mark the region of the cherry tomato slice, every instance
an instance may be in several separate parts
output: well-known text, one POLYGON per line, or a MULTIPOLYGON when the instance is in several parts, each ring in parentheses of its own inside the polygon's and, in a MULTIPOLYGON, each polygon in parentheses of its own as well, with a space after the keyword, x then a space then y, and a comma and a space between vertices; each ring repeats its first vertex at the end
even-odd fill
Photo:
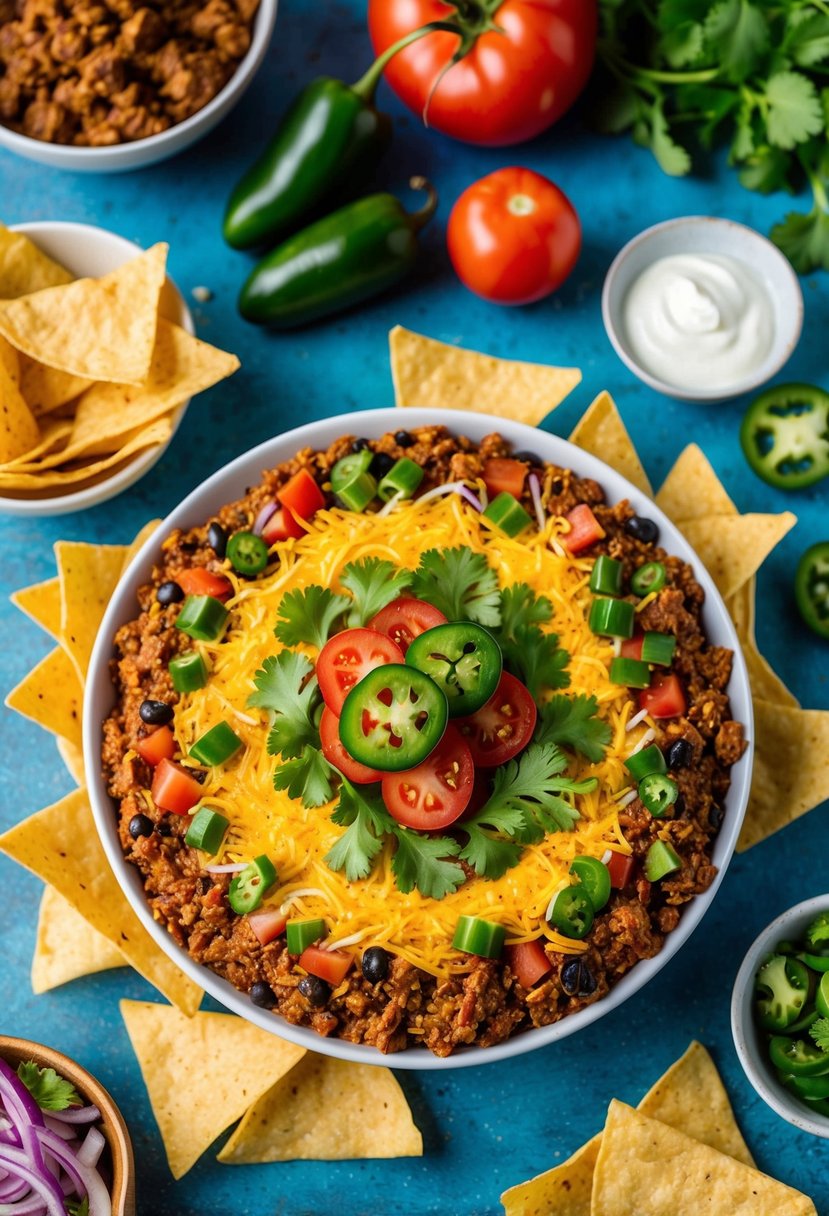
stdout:
POLYGON ((202 567, 195 567, 180 572, 175 579, 186 595, 199 596, 211 596, 223 601, 230 597, 232 591, 232 585, 229 579, 224 576, 215 574, 202 567))
POLYGON ((382 782, 382 796, 387 809, 397 821, 407 827, 425 831, 443 829, 462 815, 472 796, 475 773, 470 750, 453 727, 449 726, 439 744, 421 764, 412 769, 384 775, 382 782))
POLYGON ((350 953, 333 949, 328 950, 316 945, 311 945, 304 950, 298 960, 300 966, 308 973, 326 981, 335 987, 344 979, 353 962, 353 957, 350 953))
POLYGON ((503 458, 493 458, 485 461, 483 468, 483 478, 490 498, 496 497, 499 493, 506 492, 519 499, 522 495, 528 471, 527 464, 519 460, 503 458))
POLYGON ((291 512, 300 519, 310 520, 318 509, 325 505, 325 498, 316 481, 308 470, 303 468, 298 471, 278 492, 278 499, 283 508, 291 512))
POLYGON ((192 808, 203 796, 202 786, 188 771, 165 757, 159 761, 155 769, 151 790, 153 802, 160 809, 181 815, 188 814, 192 808))
POLYGON ((322 749, 325 759, 354 784, 368 784, 381 780, 383 773, 360 763, 351 757, 340 740, 339 729, 339 719, 326 704, 323 710, 319 728, 322 749))
POLYGON ((686 710, 686 698, 679 678, 675 673, 667 674, 655 673, 650 688, 642 690, 639 695, 639 704, 642 709, 647 709, 653 718, 660 719, 682 716, 686 710))
POLYGON ((491 768, 505 763, 519 753, 530 742, 537 720, 537 708, 530 691, 515 677, 504 671, 495 693, 483 707, 469 717, 456 720, 456 724, 470 749, 474 763, 481 767, 491 768))
POLYGON ((347 629, 329 640, 318 655, 316 672, 323 698, 328 707, 339 717, 348 692, 366 675, 377 667, 393 664, 403 664, 404 658, 401 650, 390 638, 370 628, 347 629))
POLYGON ((577 554, 588 548, 605 535, 603 530, 590 507, 586 504, 582 503, 573 508, 566 516, 571 525, 571 531, 562 539, 565 546, 571 554, 577 554))
POLYGON ((381 609, 368 623, 368 628, 375 630, 389 637, 400 649, 404 655, 412 641, 426 631, 439 625, 447 623, 447 618, 436 608, 422 600, 409 597, 400 597, 381 609))
POLYGON ((176 750, 175 740, 172 732, 168 726, 161 726, 150 734, 134 743, 134 749, 147 763, 153 767, 157 766, 162 759, 172 760, 176 750))
POLYGON ((262 536, 265 542, 269 547, 277 542, 292 538, 299 539, 306 535, 306 531, 289 510, 281 507, 272 515, 263 529, 262 536))
POLYGON ((524 989, 529 989, 540 979, 552 970, 552 964, 540 940, 505 946, 504 958, 519 983, 524 989))

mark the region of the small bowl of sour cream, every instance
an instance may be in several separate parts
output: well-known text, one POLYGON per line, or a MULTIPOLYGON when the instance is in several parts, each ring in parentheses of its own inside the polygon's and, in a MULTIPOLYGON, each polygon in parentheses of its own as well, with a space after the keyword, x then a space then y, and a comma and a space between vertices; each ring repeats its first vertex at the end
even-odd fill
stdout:
POLYGON ((726 219, 691 216, 663 222, 640 233, 617 254, 607 274, 602 293, 602 319, 611 342, 620 358, 639 379, 661 393, 684 400, 719 401, 753 390, 779 372, 794 351, 802 332, 803 298, 798 278, 787 259, 771 242, 750 227, 726 219))

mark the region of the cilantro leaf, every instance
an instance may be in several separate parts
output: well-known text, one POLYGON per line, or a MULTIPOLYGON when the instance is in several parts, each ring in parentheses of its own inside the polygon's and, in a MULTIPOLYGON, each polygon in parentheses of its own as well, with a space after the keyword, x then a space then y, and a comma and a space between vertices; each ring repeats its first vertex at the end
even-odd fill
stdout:
POLYGON ((343 778, 338 805, 332 815, 332 821, 340 825, 346 825, 347 829, 324 858, 325 863, 334 871, 344 870, 349 883, 368 876, 378 855, 383 848, 383 835, 390 830, 393 823, 378 794, 370 793, 368 789, 357 790, 347 779, 343 778))
POLYGON ((389 603, 403 594, 409 588, 414 574, 409 570, 399 568, 389 560, 373 557, 368 557, 345 565, 339 580, 353 595, 348 620, 349 627, 361 627, 389 603))
POLYGON ((816 1044, 822 1051, 829 1053, 829 1018, 825 1017, 819 1017, 809 1028, 809 1033, 816 1044))
POLYGON ((799 67, 808 67, 819 64, 824 60, 829 59, 829 14, 819 12, 814 9, 796 9, 788 14, 786 37, 782 49, 799 67))
POLYGON ((579 695, 574 697, 556 695, 540 708, 539 721, 535 734, 535 741, 544 745, 549 743, 572 748, 594 763, 601 760, 610 741, 612 732, 609 724, 598 717, 598 703, 594 696, 579 695))
POLYGON ((523 850, 520 845, 511 840, 506 840, 485 830, 477 824, 469 822, 463 825, 468 835, 468 840, 461 853, 461 857, 480 875, 492 880, 496 880, 519 862, 523 850))
POLYGON ((444 550, 433 549, 424 553, 412 579, 411 590, 413 595, 430 603, 444 614, 449 621, 469 620, 492 628, 500 623, 500 598, 496 573, 490 567, 484 555, 463 547, 444 550))
POLYGON ((320 695, 312 664, 301 654, 284 649, 277 655, 266 658, 262 667, 255 673, 254 680, 257 690, 248 697, 247 706, 269 709, 274 715, 267 745, 268 753, 290 759, 300 756, 305 745, 319 745, 319 734, 311 719, 320 695))
POLYGON ((569 661, 569 654, 559 646, 557 634, 543 632, 539 625, 550 620, 554 610, 551 602, 546 596, 538 596, 526 583, 519 583, 502 590, 500 594, 501 627, 495 631, 507 667, 521 678, 537 701, 545 689, 568 687, 571 678, 565 669, 569 661))
POLYGON ((424 897, 438 900, 457 889, 465 881, 466 875, 459 863, 447 859, 458 854, 461 846, 449 837, 430 837, 396 826, 393 833, 398 844, 392 861, 392 868, 398 889, 406 895, 416 887, 424 897))
POLYGON ((321 650, 327 641, 337 618, 349 608, 350 600, 318 585, 311 585, 307 588, 290 591, 283 596, 279 606, 278 621, 274 631, 276 637, 285 647, 293 647, 303 642, 321 650))
POLYGON ((500 594, 501 606, 501 628, 505 635, 513 636, 516 629, 523 626, 534 625, 548 622, 553 617, 553 605, 546 596, 537 596, 527 583, 518 583, 503 589, 500 594))
POLYGON ((764 194, 783 189, 790 190, 788 179, 790 159, 782 149, 763 145, 745 157, 739 172, 739 180, 744 187, 764 194))
POLYGON ((711 7, 705 20, 704 31, 706 41, 712 49, 716 50, 720 65, 731 80, 737 83, 746 79, 757 65, 770 40, 769 25, 762 11, 749 0, 722 0, 711 7))
POLYGON ((766 87, 766 99, 768 106, 766 121, 769 142, 779 148, 790 149, 822 131, 824 126, 824 118, 819 97, 812 81, 798 71, 781 71, 770 77, 766 87))
POLYGON ((771 229, 771 238, 787 257, 799 274, 806 274, 817 268, 829 269, 829 210, 823 209, 818 201, 809 213, 791 212, 771 229))
POLYGON ((650 132, 649 145, 659 165, 666 174, 673 176, 684 176, 690 172, 691 164, 690 156, 686 149, 673 140, 665 113, 660 105, 654 105, 650 112, 650 132))
POLYGON ((63 1111, 72 1106, 80 1106, 84 1103, 75 1088, 69 1081, 59 1075, 51 1068, 39 1068, 33 1060, 19 1063, 17 1075, 42 1111, 63 1111))
POLYGON ((284 761, 274 770, 273 783, 276 790, 287 790, 290 797, 301 799, 304 806, 308 808, 314 808, 329 802, 333 796, 331 781, 333 773, 332 768, 319 749, 307 742, 299 756, 284 761))
POLYGON ((89 1216, 89 1202, 88 1197, 84 1197, 84 1199, 79 1201, 70 1200, 66 1200, 66 1208, 67 1216, 89 1216))

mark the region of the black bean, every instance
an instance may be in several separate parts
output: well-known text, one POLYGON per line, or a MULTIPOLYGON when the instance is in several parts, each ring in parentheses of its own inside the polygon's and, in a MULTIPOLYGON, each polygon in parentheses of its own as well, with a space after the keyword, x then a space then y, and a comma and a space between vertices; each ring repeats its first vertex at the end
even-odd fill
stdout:
POLYGON ((374 456, 369 467, 369 471, 376 479, 380 480, 388 473, 395 463, 394 458, 384 452, 378 452, 374 456))
POLYGON ((128 828, 129 834, 134 840, 151 835, 154 827, 152 820, 146 815, 139 813, 132 817, 129 823, 128 828))
POLYGON ((156 830, 161 837, 170 837, 173 833, 172 825, 166 817, 158 821, 156 825, 156 830))
POLYGON ((314 975, 307 975, 300 980, 298 986, 299 991, 309 1002, 313 1006, 319 1008, 326 1004, 331 992, 329 985, 314 975))
POLYGON ((573 959, 564 964, 561 971, 561 983, 564 990, 569 996, 588 996, 595 992, 597 986, 597 982, 592 972, 586 963, 580 959, 573 959))
POLYGON ((218 523, 214 521, 209 525, 208 532, 208 542, 218 558, 222 559, 225 557, 228 538, 226 530, 218 523))
POLYGON ((514 459, 531 464, 531 465, 540 466, 543 464, 542 460, 533 452, 524 450, 514 454, 514 459))
POLYGON ((675 770, 689 767, 693 761, 694 753, 693 747, 689 741, 683 738, 674 741, 669 749, 667 759, 669 769, 675 770))
POLYGON ((161 584, 157 589, 156 596, 158 603, 164 606, 182 601, 184 599, 185 593, 178 583, 174 581, 168 581, 161 584))
POLYGON ((384 981, 387 977, 389 972, 390 958, 389 954, 383 947, 376 946, 368 948, 363 954, 361 965, 363 977, 370 983, 374 984, 384 981))
POLYGON ((203 769, 188 768, 187 771, 189 776, 190 776, 198 782, 203 784, 206 779, 207 775, 207 770, 203 769))
POLYGON ((370 441, 366 438, 357 438, 352 441, 351 448, 352 452, 359 453, 370 446, 370 441))
POLYGON ((652 544, 656 543, 659 537, 659 529, 657 524, 652 520, 648 518, 637 516, 633 516, 626 524, 627 531, 636 539, 647 544, 652 544))
POLYGON ((714 804, 709 808, 708 817, 708 822, 713 831, 718 832, 722 825, 724 817, 724 809, 718 805, 714 804))
POLYGON ((551 487, 551 491, 554 495, 558 495, 562 493, 563 489, 563 482, 559 477, 553 480, 551 487))
POLYGON ((168 725, 174 718, 174 708, 163 701, 147 699, 142 702, 139 709, 139 715, 144 724, 159 726, 168 725))
POLYGON ((249 993, 251 1001, 255 1006, 266 1009, 273 1009, 276 1003, 276 998, 269 984, 264 981, 256 981, 251 987, 249 993))
POLYGON ((404 448, 410 448, 415 442, 415 438, 407 430, 399 430, 394 434, 394 439, 398 446, 404 448))

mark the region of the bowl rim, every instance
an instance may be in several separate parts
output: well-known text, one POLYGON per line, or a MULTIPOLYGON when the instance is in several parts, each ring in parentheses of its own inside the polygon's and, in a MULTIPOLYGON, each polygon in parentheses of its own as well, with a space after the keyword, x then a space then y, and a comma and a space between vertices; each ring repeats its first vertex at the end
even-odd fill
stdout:
MULTIPOLYGON (((173 430, 165 442, 140 451, 125 465, 110 476, 79 490, 71 490, 65 494, 30 499, 8 497, 0 492, 0 514, 34 517, 53 516, 79 511, 109 500, 135 484, 159 461, 173 440, 191 400, 187 399, 178 406, 172 416, 173 430)), ((124 261, 143 252, 143 247, 129 238, 97 225, 73 221, 56 220, 52 221, 31 221, 9 226, 9 230, 29 236, 37 246, 37 235, 51 233, 79 237, 84 233, 88 239, 98 240, 105 239, 124 251, 124 261)), ((194 318, 182 292, 169 273, 166 277, 167 286, 174 294, 180 309, 179 325, 191 336, 197 336, 194 318)))
POLYGON ((808 1106, 784 1089, 772 1074, 770 1065, 763 1062, 756 1046, 757 1032, 753 1022, 752 993, 755 975, 761 960, 770 950, 775 939, 787 937, 783 930, 800 921, 808 922, 818 913, 829 909, 829 894, 811 897, 783 911, 760 932, 747 950, 734 981, 730 1009, 731 1030, 736 1053, 747 1079, 760 1098, 780 1117, 799 1129, 823 1139, 829 1139, 829 1116, 810 1115, 808 1106))
POLYGON ((337 415, 284 432, 240 455, 187 495, 148 538, 134 558, 111 599, 98 632, 88 670, 83 718, 84 756, 91 807, 102 845, 124 894, 153 939, 185 973, 225 1007, 263 1029, 313 1051, 343 1059, 413 1071, 464 1068, 514 1057, 562 1039, 609 1013, 646 984, 677 953, 710 906, 731 860, 748 800, 753 752, 753 720, 747 671, 733 623, 711 577, 678 529, 647 495, 598 458, 552 433, 488 414, 415 408, 404 411, 390 407, 337 415), (496 1046, 463 1048, 442 1059, 425 1049, 411 1048, 388 1057, 372 1047, 335 1038, 323 1038, 310 1029, 293 1026, 271 1013, 253 1006, 247 996, 188 955, 153 917, 137 869, 126 861, 121 850, 112 803, 100 774, 100 725, 113 701, 109 665, 116 628, 134 615, 135 594, 160 538, 188 520, 205 518, 216 506, 201 506, 215 496, 217 503, 227 502, 261 477, 262 470, 294 455, 302 446, 325 447, 333 438, 346 433, 377 435, 398 428, 402 422, 409 426, 447 425, 477 441, 497 428, 517 449, 529 449, 605 484, 611 501, 624 498, 656 520, 670 550, 691 560, 706 596, 705 618, 707 634, 734 650, 734 660, 729 691, 736 717, 743 722, 749 746, 733 770, 725 818, 712 850, 718 872, 710 887, 684 909, 681 921, 656 957, 641 961, 601 1000, 546 1027, 528 1029, 496 1046))
POLYGON ((135 161, 134 168, 142 167, 144 155, 155 155, 156 151, 173 143, 187 144, 189 135, 196 133, 204 125, 208 125, 218 110, 222 112, 233 96, 244 89, 262 63, 274 29, 279 0, 261 0, 254 18, 251 44, 233 74, 222 88, 202 109, 166 130, 139 140, 103 146, 57 144, 23 135, 0 122, 0 146, 29 159, 37 159, 42 163, 66 169, 80 168, 80 161, 98 160, 101 172, 123 160, 135 161), (32 154, 35 149, 41 154, 36 158, 32 154))
MULTIPOLYGON (((776 245, 756 229, 737 221, 722 217, 699 215, 689 215, 669 219, 650 226, 635 235, 616 254, 605 276, 601 297, 602 319, 607 336, 620 359, 638 379, 654 390, 677 400, 710 403, 729 400, 760 387, 780 372, 794 352, 802 334, 804 315, 804 299, 799 279, 790 262, 776 245), (719 227, 727 231, 738 230, 757 244, 759 258, 767 262, 776 262, 788 278, 795 304, 790 323, 790 333, 781 338, 778 334, 774 341, 780 352, 773 365, 759 377, 752 371, 726 390, 715 388, 690 390, 672 384, 647 370, 636 360, 623 339, 611 301, 618 276, 629 257, 663 231, 703 227, 719 227)), ((683 253, 679 246, 674 253, 683 253)))

